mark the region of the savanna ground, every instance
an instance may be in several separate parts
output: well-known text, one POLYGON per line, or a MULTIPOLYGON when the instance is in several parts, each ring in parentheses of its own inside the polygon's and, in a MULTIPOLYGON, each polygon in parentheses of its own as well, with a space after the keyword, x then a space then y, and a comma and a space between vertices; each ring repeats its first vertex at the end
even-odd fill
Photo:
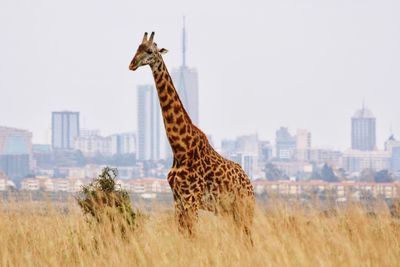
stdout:
POLYGON ((218 217, 205 212, 201 213, 195 236, 190 238, 184 236, 177 229, 172 208, 168 206, 158 205, 136 219, 137 225, 132 231, 123 219, 111 222, 107 219, 99 224, 84 215, 73 200, 62 205, 48 202, 24 202, 0 203, 0 266, 7 266, 400 266, 400 220, 392 216, 384 204, 376 204, 372 212, 355 204, 350 204, 343 207, 325 212, 321 208, 300 206, 273 200, 267 207, 258 205, 253 228, 254 247, 249 246, 230 219, 218 217))

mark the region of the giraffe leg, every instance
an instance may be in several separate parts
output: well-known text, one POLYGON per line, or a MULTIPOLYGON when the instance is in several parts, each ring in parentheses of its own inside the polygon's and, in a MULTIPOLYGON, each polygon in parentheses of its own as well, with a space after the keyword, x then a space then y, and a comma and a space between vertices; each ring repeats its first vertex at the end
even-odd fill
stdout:
POLYGON ((188 207, 185 207, 179 203, 175 202, 175 208, 176 218, 178 222, 178 226, 181 233, 188 234, 189 236, 193 236, 194 234, 193 228, 198 219, 198 208, 196 204, 193 205, 188 207))
POLYGON ((189 180, 197 183, 201 180, 196 177, 190 177, 196 174, 191 173, 185 168, 173 169, 168 176, 168 180, 172 189, 174 195, 175 205, 175 212, 179 227, 179 231, 188 233, 191 237, 193 234, 193 227, 194 223, 198 221, 199 198, 200 194, 193 191, 189 188, 192 184, 188 183, 189 180))
POLYGON ((252 246, 254 245, 253 238, 252 240, 251 227, 253 222, 254 212, 254 203, 252 199, 239 199, 241 200, 236 200, 233 204, 232 211, 232 215, 235 222, 238 227, 244 234, 251 245, 252 246))

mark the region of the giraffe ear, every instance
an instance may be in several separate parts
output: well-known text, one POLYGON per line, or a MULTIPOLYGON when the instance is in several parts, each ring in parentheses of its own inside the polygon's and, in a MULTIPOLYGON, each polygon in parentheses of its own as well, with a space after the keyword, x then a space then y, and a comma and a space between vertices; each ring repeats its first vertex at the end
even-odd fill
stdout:
POLYGON ((165 54, 169 51, 168 50, 164 48, 160 48, 162 49, 159 49, 159 53, 161 54, 165 54))

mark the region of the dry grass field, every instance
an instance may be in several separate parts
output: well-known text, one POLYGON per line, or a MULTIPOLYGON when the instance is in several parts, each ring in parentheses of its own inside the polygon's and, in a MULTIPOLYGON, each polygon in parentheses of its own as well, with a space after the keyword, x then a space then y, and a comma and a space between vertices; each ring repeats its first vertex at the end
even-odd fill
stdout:
POLYGON ((230 219, 221 218, 207 213, 201 213, 195 236, 190 238, 185 237, 177 230, 172 209, 160 207, 139 218, 135 231, 126 230, 124 234, 117 230, 124 220, 114 221, 112 228, 110 221, 102 223, 88 223, 77 206, 72 202, 66 205, 67 209, 53 206, 48 203, 25 203, 0 204, 0 266, 7 266, 400 266, 400 219, 392 218, 384 205, 377 207, 375 213, 369 213, 354 204, 333 212, 322 212, 316 208, 293 207, 277 202, 267 209, 258 207, 253 228, 254 247, 249 246, 238 232, 230 219))

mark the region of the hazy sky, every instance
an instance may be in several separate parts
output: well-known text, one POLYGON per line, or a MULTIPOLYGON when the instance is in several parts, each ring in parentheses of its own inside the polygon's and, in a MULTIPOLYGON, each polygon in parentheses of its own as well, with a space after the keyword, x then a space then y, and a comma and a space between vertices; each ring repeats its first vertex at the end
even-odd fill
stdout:
POLYGON ((345 149, 350 145, 350 118, 363 100, 377 118, 378 144, 382 148, 392 125, 393 131, 400 139, 400 1, 334 0, 217 1, 213 0, 193 1, 63 0, 0 0, 0 125, 25 128, 34 132, 34 142, 50 142, 51 111, 68 110, 81 111, 81 124, 87 129, 101 129, 103 135, 136 130, 136 85, 153 82, 150 69, 146 67, 134 72, 128 71, 128 65, 145 31, 156 31, 155 39, 159 46, 167 48, 169 52, 164 58, 170 70, 181 63, 181 35, 182 15, 186 16, 188 43, 187 64, 198 69, 200 82, 200 128, 218 140, 243 134, 258 133, 261 138, 273 141, 278 126, 288 126, 293 133, 298 128, 310 129, 315 146, 345 149))

